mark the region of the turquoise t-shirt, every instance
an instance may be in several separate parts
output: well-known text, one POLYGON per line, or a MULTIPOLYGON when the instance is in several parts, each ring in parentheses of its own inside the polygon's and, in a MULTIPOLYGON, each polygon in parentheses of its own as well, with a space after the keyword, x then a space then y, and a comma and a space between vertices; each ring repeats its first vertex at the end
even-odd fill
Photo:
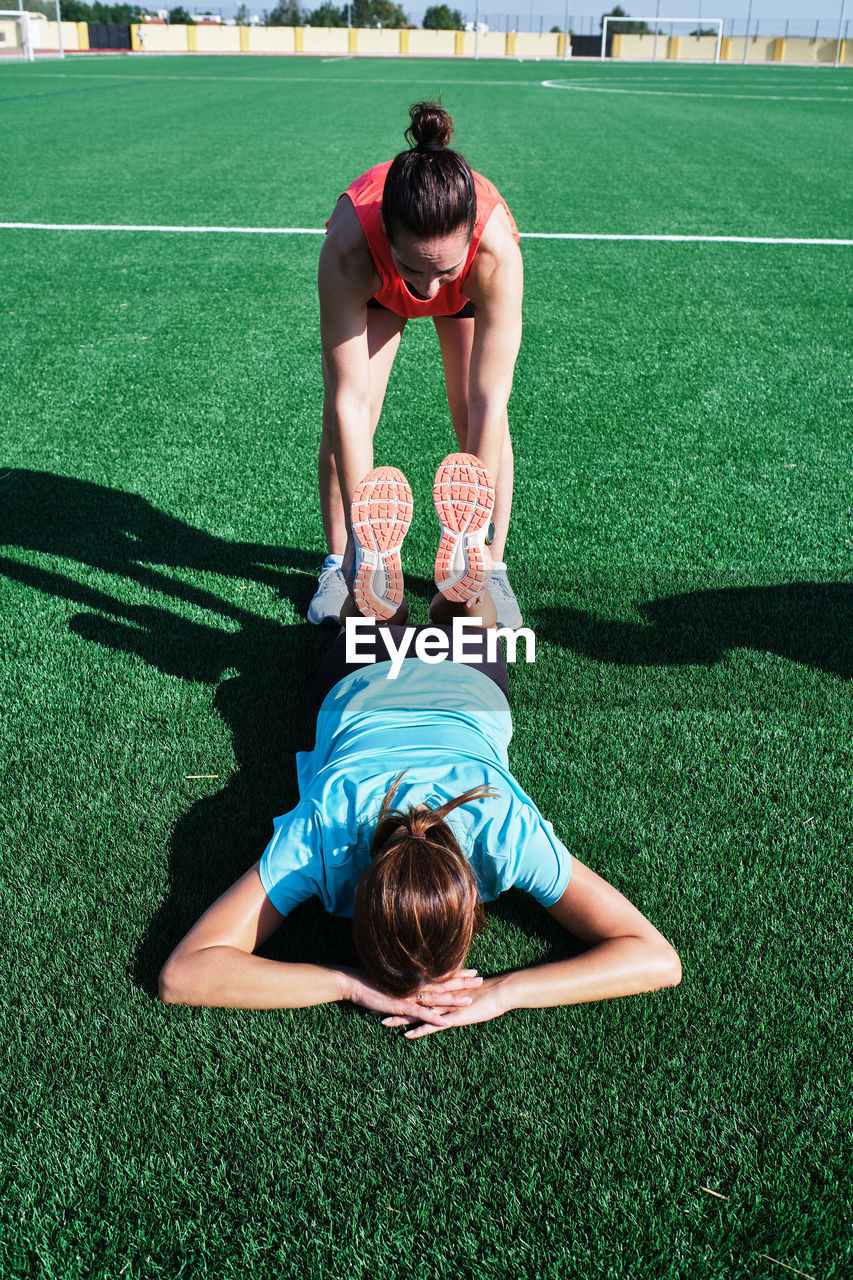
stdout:
POLYGON ((264 891, 282 915, 316 893, 329 914, 352 917, 356 886, 369 862, 369 847, 383 799, 395 777, 404 773, 392 804, 402 809, 419 804, 435 807, 482 783, 499 793, 497 799, 479 799, 452 812, 447 820, 475 873, 482 898, 490 902, 511 886, 525 890, 546 907, 558 902, 571 875, 571 855, 508 770, 507 748, 512 732, 510 712, 504 695, 491 679, 475 667, 447 661, 433 665, 412 658, 403 662, 397 679, 388 679, 389 662, 378 663, 349 674, 329 691, 318 714, 315 748, 296 756, 300 801, 294 809, 274 821, 274 834, 259 863, 264 891))

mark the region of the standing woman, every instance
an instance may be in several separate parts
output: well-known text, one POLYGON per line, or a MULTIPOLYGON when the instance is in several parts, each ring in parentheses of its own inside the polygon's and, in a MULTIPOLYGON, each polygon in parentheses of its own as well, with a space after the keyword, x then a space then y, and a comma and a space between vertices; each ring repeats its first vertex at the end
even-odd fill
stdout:
POLYGON ((409 150, 367 171, 350 185, 335 207, 320 257, 319 280, 324 388, 323 426, 319 462, 319 489, 328 552, 307 618, 313 623, 336 622, 349 592, 342 565, 351 531, 347 515, 356 485, 373 467, 373 435, 380 415, 388 379, 407 318, 432 316, 440 342, 451 421, 462 451, 479 456, 496 487, 490 592, 497 606, 499 626, 520 627, 522 618, 503 561, 512 500, 513 457, 508 428, 507 407, 520 340, 523 273, 516 223, 496 189, 448 145, 453 135, 453 119, 438 105, 423 101, 410 107, 409 150))

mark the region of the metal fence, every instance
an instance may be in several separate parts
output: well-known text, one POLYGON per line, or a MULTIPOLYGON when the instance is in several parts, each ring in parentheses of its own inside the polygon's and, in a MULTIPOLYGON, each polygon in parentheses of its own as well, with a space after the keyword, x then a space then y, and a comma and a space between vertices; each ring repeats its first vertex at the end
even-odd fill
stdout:
MULTIPOLYGON (((809 39, 814 40, 848 38, 850 21, 843 13, 839 18, 748 18, 726 18, 722 5, 716 6, 706 0, 704 7, 709 10, 707 17, 724 18, 724 36, 756 39, 760 36, 809 39)), ((566 10, 563 14, 534 12, 532 6, 526 12, 520 9, 508 11, 477 11, 481 30, 529 32, 543 34, 556 28, 560 31, 570 31, 576 35, 601 36, 601 9, 594 13, 576 14, 566 10)), ((674 28, 664 20, 657 24, 659 35, 685 34, 684 21, 674 28)), ((460 10, 466 23, 474 25, 475 11, 460 10)), ((702 29, 701 4, 696 19, 696 31, 702 29)), ((419 18, 410 16, 411 25, 420 25, 419 18)), ((655 31, 655 22, 647 24, 651 33, 655 31)))

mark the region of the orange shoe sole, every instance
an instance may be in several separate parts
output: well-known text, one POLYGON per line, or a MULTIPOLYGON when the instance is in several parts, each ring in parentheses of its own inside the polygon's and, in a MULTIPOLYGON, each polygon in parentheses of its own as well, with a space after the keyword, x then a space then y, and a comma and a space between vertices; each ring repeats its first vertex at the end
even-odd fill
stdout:
POLYGON ((355 545, 353 596, 357 607, 362 615, 385 621, 395 614, 403 599, 403 575, 399 552, 412 520, 413 502, 411 489, 404 475, 394 467, 379 467, 371 471, 356 487, 351 505, 352 529, 355 545))
POLYGON ((488 584, 493 562, 486 541, 495 501, 494 485, 486 469, 476 456, 469 454, 451 454, 441 463, 435 477, 433 493, 436 511, 441 527, 441 536, 435 562, 435 582, 441 593, 449 600, 460 603, 467 603, 478 598, 488 584))

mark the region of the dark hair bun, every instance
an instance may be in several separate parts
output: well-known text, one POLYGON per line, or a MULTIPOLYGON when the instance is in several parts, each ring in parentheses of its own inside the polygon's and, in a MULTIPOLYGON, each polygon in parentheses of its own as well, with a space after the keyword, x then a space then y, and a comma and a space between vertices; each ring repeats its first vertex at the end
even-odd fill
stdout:
POLYGON ((412 105, 409 112, 411 123, 405 134, 406 138, 412 146, 419 147, 425 150, 436 150, 446 148, 453 137, 453 122, 450 114, 439 105, 432 102, 419 102, 412 105))

